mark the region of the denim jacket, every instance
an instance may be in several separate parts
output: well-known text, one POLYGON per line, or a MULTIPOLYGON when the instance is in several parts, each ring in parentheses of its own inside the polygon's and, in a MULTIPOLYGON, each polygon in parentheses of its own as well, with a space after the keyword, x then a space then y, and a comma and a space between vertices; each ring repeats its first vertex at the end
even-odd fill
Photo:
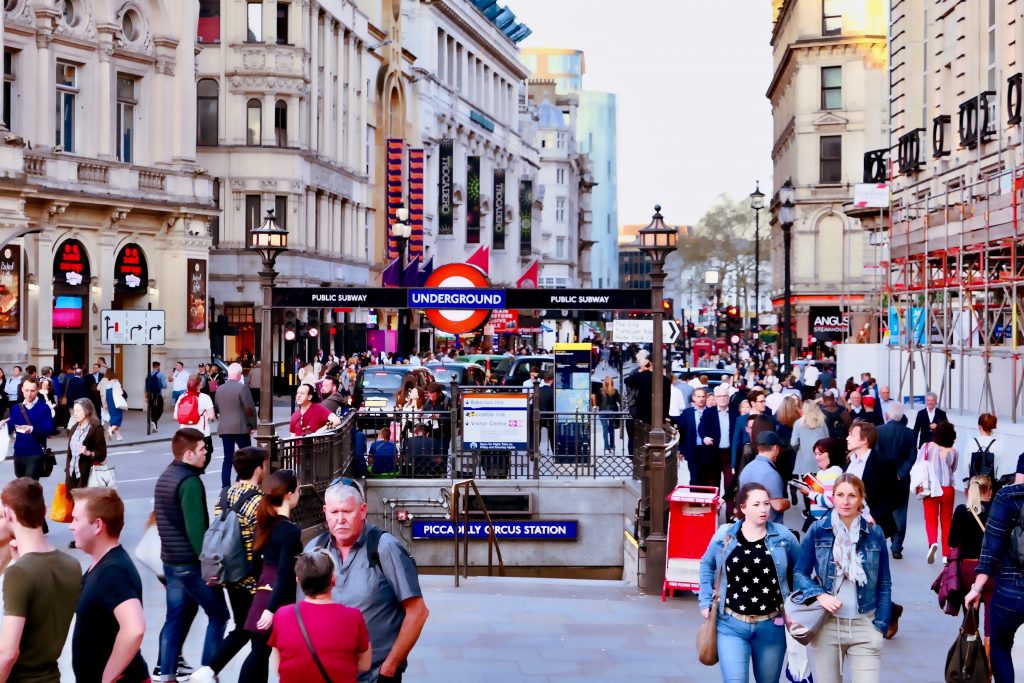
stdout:
MULTIPOLYGON (((726 560, 738 544, 737 536, 742 524, 742 519, 731 525, 723 525, 717 530, 700 562, 700 580, 699 603, 701 609, 711 607, 718 567, 724 567, 726 560), (727 533, 730 537, 728 547, 722 548, 727 533)), ((781 524, 769 522, 767 526, 766 546, 772 556, 783 599, 791 593, 789 575, 796 563, 798 555, 798 543, 792 532, 781 524)), ((728 589, 728 579, 727 572, 723 571, 719 595, 724 596, 728 589)), ((724 613, 725 599, 719 599, 719 611, 724 613)))
MULTIPOLYGON (((874 611, 874 627, 884 635, 888 631, 891 614, 891 580, 887 548, 883 532, 880 527, 862 518, 857 546, 867 578, 866 584, 857 588, 858 611, 863 615, 874 611)), ((794 573, 794 591, 801 591, 808 600, 826 592, 833 593, 836 574, 836 567, 833 557, 834 536, 831 515, 826 515, 810 527, 803 539, 794 573), (812 572, 821 582, 812 579, 812 572)))

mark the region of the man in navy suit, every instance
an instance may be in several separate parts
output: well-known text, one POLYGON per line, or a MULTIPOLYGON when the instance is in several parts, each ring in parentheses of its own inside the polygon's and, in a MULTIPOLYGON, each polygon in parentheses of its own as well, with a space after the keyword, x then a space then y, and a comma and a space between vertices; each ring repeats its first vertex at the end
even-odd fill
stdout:
MULTIPOLYGON (((724 478, 723 484, 724 490, 728 491, 732 483, 733 478, 731 437, 734 432, 738 415, 734 414, 730 409, 729 387, 723 383, 714 389, 714 404, 712 408, 719 425, 720 438, 715 445, 722 474, 724 478)), ((731 515, 731 501, 727 501, 727 515, 731 515)))
POLYGON ((681 416, 680 454, 687 463, 690 474, 690 484, 694 485, 718 487, 722 473, 717 447, 720 437, 720 429, 717 408, 707 406, 707 388, 699 387, 694 390, 692 397, 692 406, 684 410, 681 416))

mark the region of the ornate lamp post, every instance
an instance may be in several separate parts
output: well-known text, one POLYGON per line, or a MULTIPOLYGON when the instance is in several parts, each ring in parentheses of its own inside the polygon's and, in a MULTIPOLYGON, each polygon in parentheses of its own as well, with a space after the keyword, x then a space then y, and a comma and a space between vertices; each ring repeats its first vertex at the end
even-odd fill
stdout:
MULTIPOLYGON (((405 283, 404 279, 406 263, 406 258, 405 254, 407 242, 411 236, 412 229, 408 222, 409 214, 408 209, 403 206, 396 209, 396 222, 392 224, 392 235, 397 239, 399 260, 399 287, 404 287, 408 284, 415 287, 417 283, 405 283)), ((411 326, 407 309, 399 309, 398 314, 397 345, 399 355, 404 357, 406 353, 406 329, 411 326)))
POLYGON ((652 222, 639 232, 640 250, 649 256, 652 262, 651 277, 652 308, 653 312, 652 381, 653 392, 652 401, 651 428, 648 445, 648 484, 651 530, 646 540, 646 562, 647 592, 659 592, 664 579, 666 548, 665 511, 666 500, 665 471, 666 435, 664 429, 663 393, 664 389, 663 306, 664 283, 666 276, 664 265, 668 255, 676 249, 677 229, 664 224, 660 205, 656 205, 652 222))
POLYGON ((791 263, 791 229, 796 220, 795 193, 791 181, 787 180, 779 191, 779 220, 783 231, 784 243, 784 269, 783 360, 784 372, 788 373, 790 369, 790 358, 792 343, 791 263))
POLYGON ((755 353, 755 368, 760 365, 760 343, 759 314, 760 260, 759 217, 760 210, 764 209, 764 194, 759 191, 759 181, 756 181, 756 187, 754 192, 750 194, 750 205, 755 213, 755 293, 753 330, 755 353))
POLYGON ((272 312, 272 292, 278 272, 275 270, 276 258, 288 249, 288 230, 277 226, 274 215, 274 209, 270 208, 262 225, 251 232, 251 241, 250 248, 258 253, 262 260, 263 268, 260 273, 260 284, 263 291, 263 305, 261 311, 261 355, 264 360, 261 373, 259 419, 257 431, 257 442, 266 448, 274 436, 272 382, 273 377, 271 320, 272 312))

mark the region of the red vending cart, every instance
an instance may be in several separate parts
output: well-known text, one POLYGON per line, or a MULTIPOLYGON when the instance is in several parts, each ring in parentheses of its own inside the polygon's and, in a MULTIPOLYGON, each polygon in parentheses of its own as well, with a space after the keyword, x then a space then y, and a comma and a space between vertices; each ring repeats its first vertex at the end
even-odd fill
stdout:
POLYGON ((718 487, 690 486, 680 485, 668 496, 669 506, 669 516, 665 576, 662 593, 662 602, 666 600, 666 595, 674 595, 675 590, 698 590, 700 585, 699 572, 700 561, 718 526, 718 514, 720 503, 718 487))

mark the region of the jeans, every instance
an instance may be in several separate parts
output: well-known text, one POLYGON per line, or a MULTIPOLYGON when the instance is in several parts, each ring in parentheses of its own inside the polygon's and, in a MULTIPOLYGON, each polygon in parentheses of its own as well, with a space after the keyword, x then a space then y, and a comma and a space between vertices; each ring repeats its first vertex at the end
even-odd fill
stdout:
POLYGON ((15 477, 29 477, 37 481, 41 480, 42 474, 42 455, 24 456, 14 456, 14 469, 15 477))
POLYGON ((174 389, 172 392, 172 405, 175 404, 180 396, 187 392, 183 390, 179 391, 174 389))
POLYGON ((752 661, 755 683, 778 683, 785 661, 786 648, 785 626, 775 623, 774 619, 748 624, 725 613, 721 613, 718 618, 717 627, 718 652, 723 683, 747 683, 752 661))
POLYGON ((602 416, 600 419, 602 424, 604 439, 604 450, 614 450, 615 446, 615 439, 614 435, 615 429, 615 418, 602 416))
POLYGON ((883 639, 882 633, 874 626, 872 615, 863 615, 853 619, 846 619, 828 615, 810 647, 814 666, 814 679, 816 683, 842 683, 844 679, 840 671, 840 658, 844 654, 843 669, 851 670, 851 683, 878 683, 879 679, 883 639))
POLYGON ((173 565, 164 563, 164 570, 167 586, 166 627, 161 631, 160 664, 163 677, 173 676, 177 669, 178 658, 186 635, 184 625, 191 604, 198 604, 209 618, 205 637, 201 663, 206 667, 212 662, 223 639, 229 617, 223 593, 220 589, 208 586, 202 578, 199 564, 173 565))
POLYGON ((902 553, 907 529, 907 521, 908 499, 904 498, 902 503, 897 503, 893 511, 893 516, 897 527, 897 531, 891 538, 891 549, 893 553, 902 553))
POLYGON ((250 434, 245 433, 243 434, 228 434, 220 435, 224 451, 224 459, 222 465, 221 480, 222 478, 222 488, 230 486, 232 477, 233 465, 233 454, 236 448, 244 448, 252 446, 250 434))
POLYGON ((238 585, 229 585, 226 589, 231 608, 233 624, 233 629, 222 642, 209 666, 217 673, 223 670, 231 660, 252 639, 252 634, 244 628, 247 617, 253 601, 253 595, 246 587, 238 585))
POLYGON ((990 662, 995 683, 1013 683, 1015 679, 1013 662, 1011 656, 1016 631, 1024 624, 1024 589, 1007 584, 1001 579, 997 579, 996 587, 991 604, 993 615, 990 621, 990 662))

